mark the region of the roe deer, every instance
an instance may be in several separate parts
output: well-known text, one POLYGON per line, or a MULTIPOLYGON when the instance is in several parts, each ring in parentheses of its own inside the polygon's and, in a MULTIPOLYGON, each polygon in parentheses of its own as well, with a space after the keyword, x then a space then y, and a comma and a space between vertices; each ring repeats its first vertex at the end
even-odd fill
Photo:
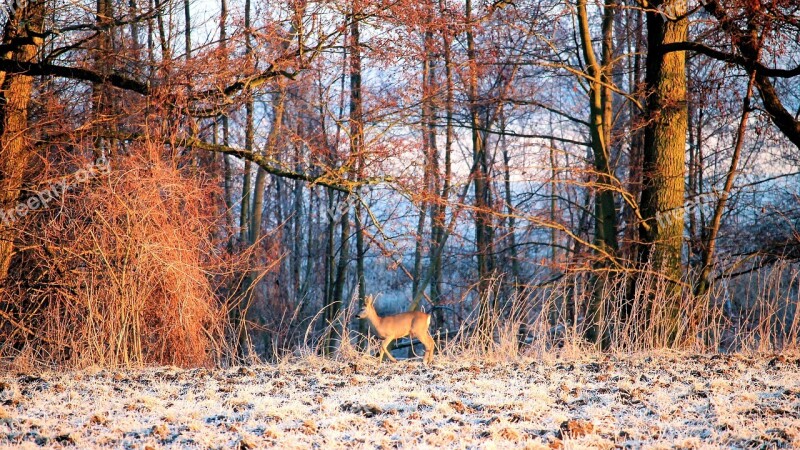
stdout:
POLYGON ((383 356, 387 355, 391 361, 397 361, 388 350, 388 346, 393 340, 407 336, 419 339, 425 348, 425 354, 422 361, 426 365, 433 360, 434 341, 428 330, 431 318, 430 314, 418 311, 406 312, 383 317, 379 316, 374 307, 374 299, 371 295, 365 298, 365 306, 358 314, 357 318, 369 320, 379 335, 383 340, 379 357, 379 362, 383 362, 383 356))

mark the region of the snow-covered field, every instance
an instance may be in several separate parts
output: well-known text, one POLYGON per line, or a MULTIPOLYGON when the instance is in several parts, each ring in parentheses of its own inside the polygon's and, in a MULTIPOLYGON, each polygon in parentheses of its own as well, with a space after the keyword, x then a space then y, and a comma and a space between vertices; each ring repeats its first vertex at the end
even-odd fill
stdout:
POLYGON ((524 359, 503 363, 449 360, 439 357, 429 369, 415 360, 377 365, 374 359, 346 362, 308 358, 273 366, 243 367, 223 370, 158 368, 131 371, 93 370, 37 374, 12 372, 0 375, 0 447, 156 448, 398 448, 450 447, 455 448, 800 448, 800 359, 794 356, 762 357, 662 353, 632 356, 600 356, 543 360, 524 359))

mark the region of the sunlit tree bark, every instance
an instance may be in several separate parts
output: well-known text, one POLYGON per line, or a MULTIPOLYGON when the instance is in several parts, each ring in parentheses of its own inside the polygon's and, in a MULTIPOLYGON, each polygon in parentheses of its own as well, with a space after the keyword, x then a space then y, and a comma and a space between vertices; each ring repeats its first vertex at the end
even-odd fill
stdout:
MULTIPOLYGON (((664 53, 664 44, 686 41, 688 21, 684 16, 685 3, 680 0, 670 0, 652 6, 663 5, 675 14, 678 20, 668 20, 656 10, 647 11, 647 54, 645 79, 647 90, 647 124, 645 128, 641 203, 642 221, 640 227, 641 244, 639 253, 640 263, 649 264, 666 281, 666 291, 657 298, 666 303, 658 307, 664 313, 657 319, 651 317, 647 320, 659 320, 656 336, 660 336, 663 341, 657 344, 673 345, 675 341, 680 318, 679 304, 681 295, 682 261, 681 255, 684 226, 683 204, 684 200, 685 161, 687 126, 685 52, 664 53)), ((651 285, 644 288, 655 290, 655 286, 651 285)))
MULTIPOLYGON (((29 162, 34 155, 26 137, 29 107, 33 85, 33 77, 22 73, 7 74, 0 71, 0 161, 0 238, 0 283, 5 281, 15 249, 15 242, 19 231, 15 224, 17 220, 17 203, 20 199, 20 195, 24 174, 29 162)), ((3 30, 3 43, 14 41, 23 43, 2 56, 16 61, 27 62, 34 61, 37 52, 44 41, 34 33, 42 31, 45 12, 45 2, 41 0, 31 0, 13 12, 3 30)))

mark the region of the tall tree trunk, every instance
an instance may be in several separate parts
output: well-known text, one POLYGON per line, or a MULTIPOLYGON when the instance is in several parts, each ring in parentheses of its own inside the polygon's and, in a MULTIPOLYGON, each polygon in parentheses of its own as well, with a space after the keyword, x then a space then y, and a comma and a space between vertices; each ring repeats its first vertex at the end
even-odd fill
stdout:
MULTIPOLYGON (((633 102, 629 102, 629 112, 631 131, 626 191, 635 204, 639 204, 641 189, 641 177, 644 134, 641 128, 643 118, 641 113, 633 102)), ((637 8, 627 9, 629 29, 632 28, 632 34, 629 39, 629 44, 628 52, 634 54, 633 58, 628 58, 629 64, 629 94, 639 101, 643 100, 643 90, 641 86, 642 76, 642 55, 646 52, 645 47, 643 29, 643 12, 637 8)), ((624 236, 625 248, 625 258, 630 261, 635 261, 637 248, 639 223, 637 213, 631 205, 625 209, 624 220, 626 224, 624 236)))
POLYGON ((184 0, 184 20, 185 24, 184 35, 185 53, 185 57, 188 61, 191 57, 192 50, 191 31, 191 21, 190 0, 184 0))
MULTIPOLYGON (((237 323, 234 322, 236 354, 240 360, 245 360, 248 342, 247 317, 247 311, 252 301, 253 295, 252 276, 249 270, 245 272, 237 298, 237 323)), ((240 206, 239 240, 240 248, 252 243, 250 231, 250 219, 252 208, 251 199, 252 181, 252 168, 251 163, 248 159, 244 165, 244 176, 240 206)), ((252 153, 254 146, 254 102, 251 89, 248 87, 245 91, 245 107, 246 111, 245 124, 245 149, 252 153)), ((252 62, 251 57, 252 52, 251 5, 250 0, 245 0, 245 53, 248 57, 248 63, 252 62)))
MULTIPOLYGON (((15 244, 18 234, 15 222, 18 218, 16 210, 25 171, 33 155, 33 151, 27 143, 28 112, 33 86, 33 77, 20 73, 0 73, 0 150, 0 287, 5 282, 15 250, 15 244)), ((14 38, 30 38, 29 42, 4 56, 23 62, 35 61, 37 52, 42 43, 42 38, 28 35, 29 31, 42 32, 45 2, 41 0, 31 0, 12 12, 5 27, 3 41, 7 42, 14 38)))
MULTIPOLYGON (((301 282, 303 236, 304 184, 301 180, 295 180, 293 188, 293 235, 291 265, 292 281, 292 297, 297 308, 301 308, 306 297, 304 287, 309 280, 306 276, 306 283, 301 282)), ((305 6, 304 2, 297 2, 295 7, 292 25, 292 32, 297 36, 298 42, 302 42, 304 32, 302 19, 305 11, 305 6)), ((294 119, 292 126, 297 136, 311 135, 304 128, 308 125, 303 116, 307 110, 302 107, 296 107, 289 117, 294 119)), ((304 143, 297 141, 294 145, 293 163, 296 171, 301 172, 302 168, 304 143)), ((313 205, 310 190, 308 206, 309 211, 307 227, 313 230, 313 205)), ((299 88, 287 89, 287 100, 299 98, 299 88)), ((311 247, 309 242, 306 254, 307 267, 311 267, 311 247)))
POLYGON ((501 147, 503 159, 506 212, 508 219, 508 226, 506 232, 508 239, 508 248, 510 257, 512 292, 518 292, 520 289, 520 264, 518 254, 516 236, 516 211, 513 204, 513 191, 511 177, 511 166, 510 168, 511 157, 506 139, 506 122, 505 115, 501 110, 500 122, 501 138, 501 147))
MULTIPOLYGON (((358 286, 358 299, 359 307, 363 307, 365 301, 367 289, 366 283, 365 268, 366 245, 364 237, 364 229, 362 205, 358 200, 355 206, 356 260, 356 275, 358 286)), ((359 322, 358 330, 359 336, 366 336, 368 329, 367 322, 363 320, 359 322)), ((364 342, 359 340, 358 344, 359 348, 363 347, 364 342)))
MULTIPOLYGON (((147 18, 147 54, 149 66, 148 69, 148 76, 152 79, 155 75, 156 71, 155 52, 155 41, 154 37, 155 33, 154 17, 152 15, 147 18)), ((148 0, 148 7, 150 11, 154 10, 156 6, 155 0, 148 0)))
MULTIPOLYGON (((419 214, 416 228, 415 241, 414 262, 412 276, 412 298, 416 296, 419 290, 423 269, 422 271, 422 257, 424 241, 424 236, 427 207, 427 203, 424 198, 420 201, 419 210, 419 214)), ((427 163, 425 163, 426 167, 424 168, 423 183, 427 185, 428 174, 427 163)))
MULTIPOLYGON (((267 139, 266 156, 274 158, 279 154, 278 143, 278 138, 282 125, 285 108, 286 90, 285 82, 279 82, 278 90, 273 100, 273 113, 270 131, 267 139)), ((261 231, 261 224, 263 216, 264 197, 267 175, 266 171, 259 167, 257 173, 255 184, 253 191, 253 206, 251 211, 250 238, 250 243, 255 244, 260 237, 261 231)), ((279 219, 278 223, 284 222, 279 219)))
MULTIPOLYGON (((293 188, 293 225, 292 264, 291 270, 292 274, 292 286, 293 298, 297 304, 303 300, 303 296, 301 292, 301 273, 303 233, 303 212, 304 208, 303 193, 303 182, 299 180, 295 180, 293 188)), ((295 151, 295 167, 299 169, 300 163, 300 144, 297 144, 295 151)), ((310 265, 311 254, 309 253, 307 257, 310 265)), ((308 226, 312 225, 309 218, 308 226)))
MULTIPOLYGON (((282 126, 285 109, 285 104, 288 93, 287 79, 279 79, 277 82, 277 92, 273 100, 273 113, 271 126, 267 141, 266 152, 266 156, 279 159, 281 153, 279 148, 277 139, 282 126)), ((266 171, 259 167, 257 173, 254 190, 254 197, 252 213, 251 234, 253 243, 259 238, 262 218, 263 214, 264 191, 267 175, 266 171)), ((300 19, 295 15, 288 34, 293 36, 299 28, 300 19)), ((280 188, 282 180, 276 176, 275 182, 276 188, 280 188)), ((279 201, 278 208, 282 208, 282 204, 279 201)), ((285 51, 287 44, 284 42, 283 46, 285 51)), ((283 223, 282 218, 277 223, 283 223)), ((248 42, 248 46, 253 45, 248 42)))
MULTIPOLYGON (((325 269, 324 304, 325 312, 324 317, 328 319, 328 310, 333 307, 334 295, 334 285, 336 265, 335 264, 336 222, 339 218, 334 208, 336 204, 335 196, 336 192, 329 186, 326 190, 326 203, 327 219, 326 236, 325 259, 325 269)), ((323 351, 328 347, 324 346, 323 351)))
MULTIPOLYGON (((659 298, 666 303, 658 306, 659 316, 646 318, 658 322, 651 325, 655 331, 655 345, 672 345, 676 343, 680 317, 680 304, 682 267, 681 256, 684 225, 684 200, 685 154, 687 127, 685 51, 663 53, 662 45, 686 40, 688 22, 684 15, 686 6, 683 0, 668 0, 653 7, 664 5, 680 19, 667 21, 657 9, 647 11, 648 47, 645 79, 647 90, 647 124, 645 128, 643 162, 643 189, 641 197, 640 262, 645 263, 650 262, 654 271, 658 272, 667 284, 667 288, 659 298)), ((655 285, 648 285, 646 295, 651 296, 655 290, 655 285)))
MULTIPOLYGON (((315 225, 314 218, 322 219, 322 215, 318 213, 321 209, 316 190, 309 189, 308 214, 308 221, 306 229, 305 248, 305 253, 307 256, 303 276, 303 281, 301 285, 299 296, 301 304, 298 308, 299 313, 303 313, 303 307, 306 303, 308 299, 308 294, 312 286, 316 288, 319 284, 317 259, 314 245, 318 242, 319 228, 315 225)), ((320 225, 323 222, 319 220, 320 225)))
MULTIPOLYGON (((140 51, 139 30, 140 23, 136 21, 131 21, 129 27, 131 35, 132 48, 137 59, 140 55, 140 51)), ((136 17, 139 13, 139 8, 136 0, 128 0, 128 11, 130 17, 136 17)))
MULTIPOLYGON (((241 245, 245 245, 250 242, 250 228, 252 205, 251 199, 252 187, 252 165, 250 161, 245 161, 244 168, 242 191, 240 203, 240 241, 241 245)), ((253 100, 249 98, 246 102, 245 147, 246 151, 252 151, 254 138, 253 111, 253 100)), ((245 94, 250 96, 251 94, 245 94)))
POLYGON ((586 0, 579 0, 577 6, 582 50, 586 64, 589 80, 590 132, 596 178, 594 218, 594 231, 595 259, 593 263, 593 293, 587 312, 587 318, 589 325, 586 330, 586 338, 603 348, 609 346, 606 285, 613 280, 609 276, 609 271, 613 266, 618 248, 616 215, 614 194, 615 188, 615 179, 611 164, 611 131, 613 116, 611 91, 609 87, 612 82, 613 38, 613 25, 616 5, 613 0, 606 0, 603 11, 602 34, 602 63, 598 63, 593 49, 588 17, 586 0))
MULTIPOLYGON (((555 139, 551 138, 549 148, 549 160, 551 172, 550 177, 550 222, 556 224, 556 213, 558 205, 558 195, 557 191, 558 181, 558 163, 556 153, 556 146, 555 139)), ((558 264, 558 238, 556 232, 556 227, 551 227, 550 234, 551 259, 553 264, 558 264)), ((550 127, 552 131, 552 122, 550 127)))
POLYGON ((485 125, 478 102, 478 73, 472 9, 472 0, 466 0, 465 11, 468 67, 467 93, 469 104, 474 173, 475 234, 478 272, 478 288, 479 310, 478 329, 479 339, 483 340, 486 346, 494 339, 492 325, 497 317, 496 303, 491 291, 493 270, 493 220, 491 212, 489 159, 486 150, 484 129, 485 125))
MULTIPOLYGON (((358 159, 363 158, 363 141, 364 137, 363 122, 363 106, 361 94, 361 69, 360 30, 359 23, 361 19, 359 1, 352 1, 350 14, 346 17, 346 21, 349 25, 349 52, 350 96, 349 115, 350 157, 358 159)), ((326 354, 332 354, 337 346, 334 339, 339 327, 334 323, 344 303, 344 291, 347 280, 348 265, 350 257, 350 203, 352 194, 347 194, 338 210, 341 214, 341 230, 339 256, 333 288, 333 296, 332 301, 328 308, 328 324, 330 331, 326 341, 326 354)), ((359 233, 364 233, 359 224, 359 233)), ((363 298, 359 301, 363 306, 363 298)))
MULTIPOLYGON (((233 210, 234 206, 233 193, 233 182, 232 165, 228 155, 222 154, 224 177, 224 191, 226 212, 227 226, 230 233, 234 231, 234 221, 233 210)), ((219 46, 225 59, 227 59, 227 0, 220 0, 220 39, 219 46)), ((221 122, 222 134, 222 144, 227 147, 230 146, 229 131, 229 121, 227 113, 223 113, 216 119, 221 122)), ((234 249, 235 237, 231 234, 228 239, 228 252, 232 253, 234 249)))
MULTIPOLYGON (((252 183, 252 166, 250 161, 246 160, 244 166, 244 176, 240 206, 240 241, 243 246, 251 240, 249 238, 250 234, 249 228, 250 224, 252 183)), ((245 90, 245 107, 246 111, 245 124, 245 149, 252 152, 254 147, 254 101, 250 87, 245 90)), ((248 64, 252 63, 251 8, 251 0, 245 0, 245 53, 248 57, 248 64)))
MULTIPOLYGON (((228 155, 222 154, 224 178, 224 192, 226 212, 226 224, 228 229, 227 250, 231 256, 236 250, 236 244, 234 208, 234 199, 233 166, 228 155)), ((228 320, 233 332, 234 342, 234 358, 240 358, 242 354, 240 347, 241 336, 244 323, 241 316, 243 310, 240 306, 241 296, 240 285, 241 281, 234 278, 229 285, 229 291, 235 303, 228 308, 228 320)), ((220 38, 219 45, 223 56, 227 61, 227 0, 220 0, 220 17, 219 22, 220 38)), ((227 112, 217 117, 217 121, 221 123, 222 142, 225 147, 230 146, 230 137, 229 122, 227 112)))
MULTIPOLYGON (((327 236, 325 254, 325 283, 323 308, 326 321, 329 317, 329 310, 334 307, 334 286, 336 275, 335 247, 336 239, 336 225, 340 219, 336 197, 337 193, 330 187, 326 187, 326 198, 327 236)), ((334 137, 331 141, 327 132, 326 122, 327 112, 324 106, 325 99, 321 80, 318 93, 319 97, 318 104, 322 135, 328 153, 327 163, 333 168, 337 158, 337 145, 339 141, 341 126, 341 120, 336 121, 336 132, 334 137)), ((344 98, 345 76, 347 68, 347 56, 342 54, 342 71, 338 109, 340 119, 344 113, 344 98)), ((322 352, 328 352, 328 343, 323 341, 322 352)))
POLYGON ((161 63, 162 67, 168 63, 171 59, 171 49, 168 42, 165 22, 164 17, 165 10, 171 0, 155 0, 156 15, 156 19, 158 30, 160 49, 161 47, 161 63))
MULTIPOLYGON (((623 256, 626 267, 634 269, 626 278, 625 301, 621 309, 622 321, 627 322, 631 316, 636 293, 636 284, 638 277, 636 267, 638 263, 640 218, 641 211, 634 208, 639 208, 642 188, 642 181, 644 134, 643 128, 645 120, 644 115, 633 102, 629 102, 630 106, 629 114, 631 126, 631 133, 629 151, 626 191, 633 204, 624 209, 623 219, 625 222, 623 256)), ((640 8, 627 9, 629 28, 633 27, 628 49, 634 56, 630 58, 629 77, 630 95, 637 100, 644 104, 645 90, 642 85, 643 71, 643 56, 646 52, 646 45, 644 35, 644 14, 640 8)))
MULTIPOLYGON (((113 4, 111 0, 97 0, 96 7, 97 16, 96 23, 100 31, 96 48, 94 52, 94 62, 96 71, 104 77, 110 74, 113 68, 114 32, 114 15, 113 4)), ((112 88, 104 83, 94 83, 92 87, 92 106, 97 133, 94 140, 94 159, 97 160, 108 155, 108 143, 106 139, 100 136, 101 131, 106 131, 110 128, 114 128, 115 121, 111 118, 113 110, 112 88)))
MULTIPOLYGON (((429 200, 439 195, 440 183, 438 152, 436 144, 435 95, 436 91, 434 61, 435 56, 434 35, 431 26, 434 12, 433 3, 426 3, 425 10, 426 14, 425 23, 422 72, 422 84, 421 117, 423 149, 423 162, 424 160, 422 198, 420 204, 420 214, 418 222, 414 264, 412 297, 416 297, 419 290, 421 278, 423 271, 422 257, 426 242, 425 231, 426 214, 430 206, 431 218, 431 241, 428 247, 429 254, 435 247, 437 228, 435 224, 438 204, 429 200)), ((429 260, 429 265, 434 262, 429 260)))
MULTIPOLYGON (((354 9, 350 27, 350 128, 350 149, 351 157, 356 157, 356 171, 359 178, 363 177, 366 166, 365 155, 364 115, 362 93, 362 61, 360 41, 360 25, 361 15, 355 4, 359 3, 354 1, 354 9)), ((366 252, 362 216, 362 205, 359 198, 355 198, 356 254, 356 274, 358 286, 358 298, 359 308, 364 306, 367 291, 364 260, 366 252)), ((359 321, 359 331, 362 335, 366 335, 367 327, 366 321, 359 321)), ((348 239, 343 227, 342 239, 348 239)))
MULTIPOLYGON (((326 323, 329 328, 325 343, 324 351, 326 355, 330 355, 334 353, 336 349, 336 342, 337 334, 340 330, 336 323, 343 304, 345 287, 347 280, 347 268, 350 257, 349 236, 350 238, 350 215, 349 206, 346 206, 342 214, 340 226, 341 234, 339 252, 335 275, 333 282, 332 293, 332 300, 329 306, 326 310, 326 323)), ((349 201, 349 197, 346 197, 342 200, 346 205, 349 201)))
MULTIPOLYGON (((451 157, 454 134, 454 87, 451 51, 451 39, 449 29, 443 29, 442 34, 442 41, 445 77, 445 122, 444 171, 441 189, 438 193, 436 212, 432 221, 434 228, 431 249, 431 263, 432 267, 431 286, 431 301, 435 304, 440 304, 442 295, 443 251, 445 228, 445 224, 451 179, 451 157)), ((437 324, 442 325, 441 310, 437 310, 437 324)), ((439 0, 439 10, 444 11, 444 0, 439 0)))
MULTIPOLYGON (((703 106, 690 100, 687 105, 689 151, 688 166, 687 199, 697 199, 702 190, 702 175, 703 167, 702 163, 703 127, 704 113, 703 106)), ((701 263, 697 258, 702 259, 703 237, 704 223, 701 208, 693 208, 688 210, 688 244, 689 264, 695 267, 701 263)))

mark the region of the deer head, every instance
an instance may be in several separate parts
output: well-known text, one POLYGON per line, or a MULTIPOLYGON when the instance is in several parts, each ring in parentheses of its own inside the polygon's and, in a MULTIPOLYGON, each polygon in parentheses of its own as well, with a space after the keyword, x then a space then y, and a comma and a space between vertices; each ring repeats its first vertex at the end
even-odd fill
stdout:
POLYGON ((375 312, 374 303, 374 298, 371 294, 365 297, 365 305, 360 311, 357 316, 360 319, 366 319, 370 314, 370 312, 375 312))

